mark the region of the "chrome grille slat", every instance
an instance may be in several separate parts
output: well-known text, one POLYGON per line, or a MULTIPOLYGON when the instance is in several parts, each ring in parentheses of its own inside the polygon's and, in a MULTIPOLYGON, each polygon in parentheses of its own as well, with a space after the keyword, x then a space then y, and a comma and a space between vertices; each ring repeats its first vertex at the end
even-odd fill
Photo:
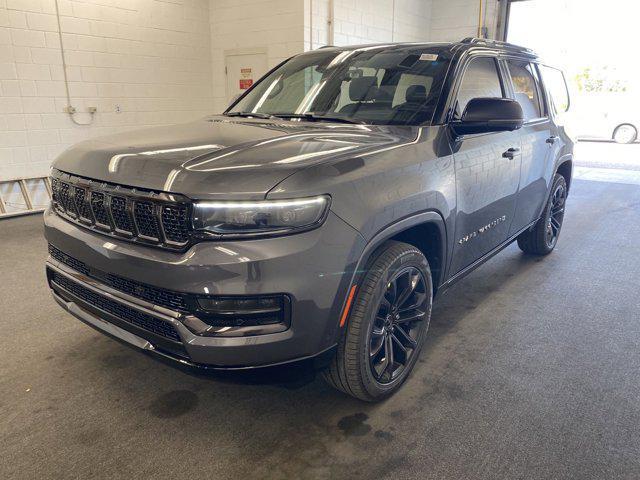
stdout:
POLYGON ((54 171, 54 175, 51 180, 53 207, 57 212, 69 220, 101 233, 126 240, 173 250, 181 250, 190 244, 191 237, 190 214, 190 204, 187 199, 178 195, 135 189, 127 187, 89 180, 54 171))

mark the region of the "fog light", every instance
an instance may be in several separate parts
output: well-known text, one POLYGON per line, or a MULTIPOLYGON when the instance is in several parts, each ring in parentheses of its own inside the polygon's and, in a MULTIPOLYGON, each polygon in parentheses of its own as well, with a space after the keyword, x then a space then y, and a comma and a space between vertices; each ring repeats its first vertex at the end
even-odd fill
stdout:
POLYGON ((290 301, 286 295, 270 295, 268 296, 227 297, 201 297, 197 299, 198 307, 197 318, 214 328, 207 331, 207 335, 229 335, 233 333, 243 335, 255 335, 280 332, 290 328, 290 301))
POLYGON ((200 307, 205 311, 221 315, 256 314, 272 313, 281 311, 282 307, 282 301, 281 297, 249 297, 231 298, 233 297, 219 298, 199 298, 198 301, 200 307))

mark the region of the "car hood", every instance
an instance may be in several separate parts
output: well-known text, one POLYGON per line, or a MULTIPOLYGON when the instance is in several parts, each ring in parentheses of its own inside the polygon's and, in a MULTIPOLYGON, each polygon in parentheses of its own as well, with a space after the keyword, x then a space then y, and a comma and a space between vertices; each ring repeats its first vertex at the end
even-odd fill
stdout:
POLYGON ((324 161, 363 153, 406 141, 417 134, 415 128, 355 125, 320 122, 276 121, 232 118, 221 116, 214 116, 190 123, 170 126, 156 127, 98 138, 80 143, 63 152, 53 165, 58 170, 92 179, 135 187, 181 194, 194 198, 264 198, 267 192, 284 179, 299 170, 324 161))

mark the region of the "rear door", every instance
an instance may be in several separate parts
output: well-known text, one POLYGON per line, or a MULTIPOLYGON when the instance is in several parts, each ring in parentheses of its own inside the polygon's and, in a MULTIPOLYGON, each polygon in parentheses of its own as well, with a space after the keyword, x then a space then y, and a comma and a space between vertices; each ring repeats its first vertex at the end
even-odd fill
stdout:
MULTIPOLYGON (((453 139, 452 145, 456 174, 457 207, 455 231, 455 242, 450 271, 454 275, 499 245, 507 239, 515 210, 520 174, 520 135, 516 132, 495 132, 480 134, 466 135, 453 139)), ((478 97, 496 97, 505 98, 509 95, 499 71, 497 60, 492 57, 479 56, 471 59, 467 65, 457 88, 456 101, 456 116, 460 117, 469 100, 478 97)))
POLYGON ((508 82, 511 97, 518 101, 523 111, 525 123, 518 133, 521 143, 521 161, 520 184, 517 201, 517 205, 510 231, 512 236, 536 220, 540 214, 545 202, 552 173, 554 144, 558 141, 554 126, 550 118, 539 75, 536 65, 525 59, 506 58, 503 64, 508 82))

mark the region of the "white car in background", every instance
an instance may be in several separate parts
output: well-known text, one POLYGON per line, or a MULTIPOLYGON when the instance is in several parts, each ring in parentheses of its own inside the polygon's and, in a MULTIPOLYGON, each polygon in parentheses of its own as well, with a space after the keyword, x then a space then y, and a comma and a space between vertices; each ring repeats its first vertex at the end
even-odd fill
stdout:
POLYGON ((568 113, 567 124, 573 137, 579 140, 611 140, 623 144, 630 144, 639 140, 640 122, 640 114, 634 106, 640 105, 640 96, 623 93, 586 93, 578 94, 574 93, 571 98, 572 104, 568 113))

